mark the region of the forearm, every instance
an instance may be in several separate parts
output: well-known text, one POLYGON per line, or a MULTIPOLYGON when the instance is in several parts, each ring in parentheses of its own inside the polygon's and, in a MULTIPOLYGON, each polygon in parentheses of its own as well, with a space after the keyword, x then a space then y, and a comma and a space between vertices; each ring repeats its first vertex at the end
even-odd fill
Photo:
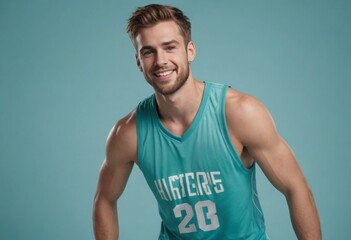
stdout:
POLYGON ((296 234, 299 240, 318 240, 322 239, 320 223, 317 210, 315 204, 312 194, 309 189, 302 191, 301 192, 301 188, 298 192, 292 193, 288 193, 286 197, 289 207, 291 220, 296 234))
POLYGON ((98 240, 117 240, 118 238, 118 221, 116 205, 102 200, 96 200, 94 206, 93 215, 93 219, 95 239, 98 240))

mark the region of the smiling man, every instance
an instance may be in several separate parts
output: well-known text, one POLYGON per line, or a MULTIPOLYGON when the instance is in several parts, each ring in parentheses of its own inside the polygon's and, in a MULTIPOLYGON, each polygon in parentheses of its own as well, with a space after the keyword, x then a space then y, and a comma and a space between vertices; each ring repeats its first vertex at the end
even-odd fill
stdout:
POLYGON ((319 219, 312 195, 307 183, 290 148, 277 132, 270 114, 262 104, 253 97, 239 92, 224 85, 208 82, 200 82, 193 77, 190 66, 196 55, 195 45, 191 39, 191 26, 187 17, 178 8, 153 4, 137 9, 130 18, 127 29, 136 50, 136 62, 145 79, 155 90, 154 94, 140 103, 135 110, 120 120, 112 129, 108 137, 106 155, 100 174, 94 205, 94 228, 96 239, 117 239, 119 230, 116 202, 123 192, 134 163, 139 166, 158 203, 162 223, 159 239, 223 240, 228 239, 269 239, 266 233, 263 215, 257 195, 255 173, 256 165, 259 165, 269 180, 286 197, 294 229, 299 239, 321 239, 319 219))
POLYGON ((195 55, 195 49, 192 42, 189 42, 189 46, 186 47, 183 37, 179 33, 178 25, 173 21, 164 21, 150 28, 143 28, 138 31, 138 34, 135 38, 135 43, 138 50, 137 63, 140 69, 143 73, 148 83, 154 87, 155 91, 164 95, 171 95, 178 91, 188 80, 190 72, 188 63, 194 59, 195 55), (178 35, 173 34, 178 32, 178 35))

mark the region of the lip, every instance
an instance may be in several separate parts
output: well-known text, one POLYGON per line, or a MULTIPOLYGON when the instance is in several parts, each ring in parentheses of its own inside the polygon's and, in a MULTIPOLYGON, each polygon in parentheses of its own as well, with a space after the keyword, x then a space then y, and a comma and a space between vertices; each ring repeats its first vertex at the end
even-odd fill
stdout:
POLYGON ((162 80, 166 80, 170 78, 173 74, 175 71, 175 69, 170 69, 166 70, 158 71, 153 74, 157 79, 162 80))

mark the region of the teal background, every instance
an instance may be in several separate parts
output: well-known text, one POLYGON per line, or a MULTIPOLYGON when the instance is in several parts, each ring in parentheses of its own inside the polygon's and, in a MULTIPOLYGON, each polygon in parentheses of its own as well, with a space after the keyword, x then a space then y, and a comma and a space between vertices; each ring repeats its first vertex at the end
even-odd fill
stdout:
MULTIPOLYGON (((99 169, 104 158, 105 140, 112 125, 152 92, 135 65, 134 49, 125 31, 126 20, 134 9, 152 1, 110 1, 0 0, 0 239, 93 239, 92 222, 92 207, 99 169)), ((239 90, 254 95, 263 102, 272 113, 279 131, 293 149, 314 193, 322 224, 324 239, 348 239, 351 195, 350 190, 350 145, 351 99, 349 93, 351 89, 351 5, 349 1, 272 1, 184 1, 161 1, 179 7, 191 18, 198 56, 192 66, 194 75, 200 80, 226 83, 239 90)), ((135 166, 127 187, 119 202, 121 239, 157 239, 160 223, 155 202, 139 170, 135 166)), ((258 172, 258 186, 269 235, 273 239, 295 239, 285 201, 282 195, 271 186, 262 173, 258 172)))

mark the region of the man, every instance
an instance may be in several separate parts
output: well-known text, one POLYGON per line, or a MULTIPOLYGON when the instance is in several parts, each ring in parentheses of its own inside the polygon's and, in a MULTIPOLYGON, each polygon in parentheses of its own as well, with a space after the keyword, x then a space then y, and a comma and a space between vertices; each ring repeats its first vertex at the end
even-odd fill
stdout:
POLYGON ((136 49, 136 57, 137 65, 147 81, 155 90, 155 94, 140 103, 137 108, 117 123, 110 132, 107 143, 106 157, 101 170, 94 205, 94 228, 96 239, 118 239, 118 223, 116 202, 124 190, 134 163, 139 166, 158 202, 162 223, 159 239, 219 239, 267 239, 263 216, 257 195, 255 177, 255 167, 257 163, 274 186, 286 196, 294 229, 299 239, 321 239, 320 225, 317 212, 311 192, 291 150, 277 132, 270 114, 260 102, 254 98, 223 85, 198 81, 193 77, 189 63, 194 60, 196 53, 195 45, 191 40, 191 29, 189 19, 177 8, 153 4, 137 9, 130 18, 127 30, 136 49))

